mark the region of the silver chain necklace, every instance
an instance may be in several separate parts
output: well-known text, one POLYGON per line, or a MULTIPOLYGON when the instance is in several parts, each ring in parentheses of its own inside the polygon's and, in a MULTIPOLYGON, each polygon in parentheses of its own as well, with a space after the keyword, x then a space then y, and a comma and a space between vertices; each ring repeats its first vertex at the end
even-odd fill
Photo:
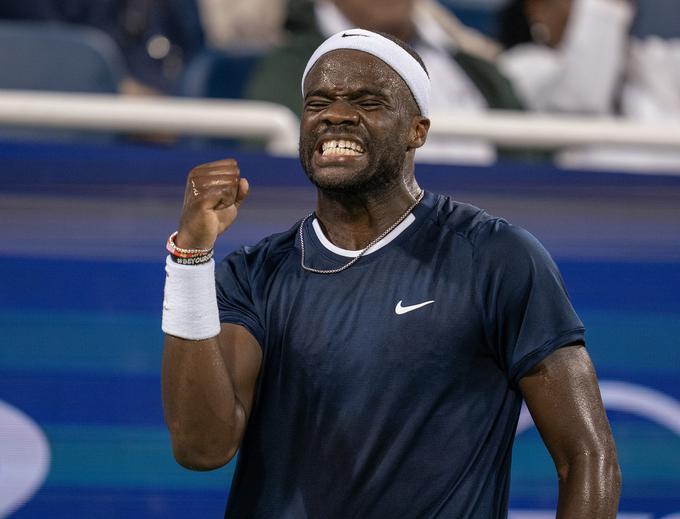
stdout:
POLYGON ((346 264, 338 268, 325 270, 309 267, 304 264, 305 250, 303 234, 303 228, 305 223, 313 214, 312 212, 304 218, 300 224, 299 229, 299 234, 301 246, 301 266, 303 270, 314 273, 321 274, 333 274, 338 273, 347 269, 354 264, 372 247, 397 227, 412 211, 422 199, 425 191, 421 190, 419 194, 405 212, 389 227, 373 240, 353 258, 346 264))

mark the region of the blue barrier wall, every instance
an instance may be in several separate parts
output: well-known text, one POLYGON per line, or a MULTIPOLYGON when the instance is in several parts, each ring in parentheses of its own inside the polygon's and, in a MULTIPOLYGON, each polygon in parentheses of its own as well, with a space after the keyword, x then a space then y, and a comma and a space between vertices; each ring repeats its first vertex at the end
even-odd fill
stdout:
MULTIPOLYGON (((27 500, 11 517, 185 518, 222 516, 233 466, 210 473, 191 473, 174 464, 162 418, 159 369, 162 346, 160 326, 165 238, 176 226, 184 176, 193 164, 221 158, 222 153, 172 151, 149 148, 0 144, 0 219, 3 235, 0 246, 0 516, 17 506, 23 494, 27 500)), ((618 448, 624 477, 621 513, 656 519, 680 513, 680 177, 566 172, 549 167, 503 164, 490 168, 418 167, 418 177, 424 188, 449 194, 505 217, 535 233, 557 259, 575 305, 587 327, 588 348, 596 364, 618 448)), ((252 194, 233 229, 220 241, 219 255, 289 226, 313 208, 314 196, 295 160, 276 159, 256 154, 238 154, 242 174, 250 179, 252 194)), ((534 428, 522 420, 515 445, 510 504, 516 518, 527 517, 525 510, 554 511, 557 485, 554 468, 534 428)))

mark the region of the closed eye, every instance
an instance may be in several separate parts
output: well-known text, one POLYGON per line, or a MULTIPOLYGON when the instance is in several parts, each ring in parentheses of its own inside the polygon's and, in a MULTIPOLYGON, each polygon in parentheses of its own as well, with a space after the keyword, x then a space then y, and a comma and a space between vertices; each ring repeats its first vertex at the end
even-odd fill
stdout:
POLYGON ((327 99, 315 98, 311 98, 313 99, 308 99, 305 103, 304 108, 312 110, 319 110, 323 109, 329 105, 331 101, 327 99))
POLYGON ((365 109, 372 109, 379 108, 383 106, 383 103, 377 100, 362 100, 357 103, 360 107, 361 107, 365 109))
MULTIPOLYGON (((332 102, 331 100, 326 100, 314 99, 312 100, 308 100, 305 104, 305 109, 316 110, 320 110, 325 108, 329 106, 332 102)), ((377 100, 359 100, 352 103, 364 109, 372 109, 379 108, 385 104, 377 100)))

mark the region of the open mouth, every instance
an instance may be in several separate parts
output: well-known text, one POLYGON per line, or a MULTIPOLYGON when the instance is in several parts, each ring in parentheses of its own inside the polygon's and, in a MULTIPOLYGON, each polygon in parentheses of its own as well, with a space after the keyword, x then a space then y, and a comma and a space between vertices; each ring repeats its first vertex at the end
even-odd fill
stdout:
POLYGON ((321 155, 325 157, 336 156, 358 156, 364 154, 365 151, 362 145, 357 141, 349 139, 334 139, 322 141, 318 150, 321 155))

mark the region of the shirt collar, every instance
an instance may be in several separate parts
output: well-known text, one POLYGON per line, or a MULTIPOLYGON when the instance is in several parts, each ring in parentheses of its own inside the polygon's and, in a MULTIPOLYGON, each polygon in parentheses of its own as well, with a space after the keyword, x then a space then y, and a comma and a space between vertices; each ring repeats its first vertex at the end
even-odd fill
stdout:
MULTIPOLYGON (((312 224, 315 234, 322 245, 328 250, 338 255, 353 258, 360 254, 361 250, 350 250, 338 247, 331 242, 325 235, 317 219, 315 217, 312 224)), ((389 233, 371 247, 365 254, 365 256, 377 251, 387 245, 396 238, 412 224, 417 219, 411 212, 404 220, 389 233)))

